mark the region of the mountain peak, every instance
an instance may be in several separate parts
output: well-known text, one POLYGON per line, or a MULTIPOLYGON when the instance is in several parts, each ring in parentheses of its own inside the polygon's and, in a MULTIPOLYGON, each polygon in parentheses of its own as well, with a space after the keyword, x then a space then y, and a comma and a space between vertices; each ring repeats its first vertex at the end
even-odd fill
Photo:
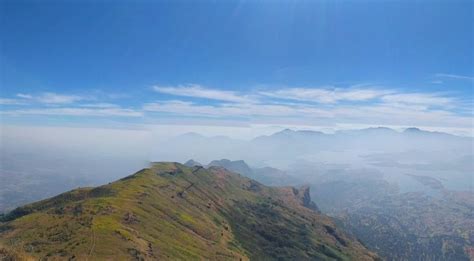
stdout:
POLYGON ((202 164, 198 162, 193 160, 194 159, 191 159, 187 161, 183 164, 188 167, 203 166, 202 164))
POLYGON ((287 128, 281 131, 275 133, 270 136, 274 136, 285 135, 285 136, 292 135, 306 135, 304 136, 311 135, 317 135, 324 134, 323 132, 311 130, 292 130, 287 128))
POLYGON ((380 127, 370 127, 365 130, 369 130, 384 131, 392 132, 395 132, 395 130, 391 129, 391 128, 379 126, 380 127))
POLYGON ((284 129, 280 131, 273 134, 271 135, 287 135, 295 133, 297 131, 292 130, 288 128, 284 129))
POLYGON ((206 137, 198 133, 194 132, 189 132, 182 134, 176 137, 181 138, 204 138, 206 137))
POLYGON ((420 129, 415 127, 411 127, 407 128, 403 131, 406 133, 419 133, 424 132, 420 129))
POLYGON ((236 160, 232 161, 228 159, 222 159, 220 160, 215 160, 209 163, 208 166, 211 167, 213 166, 222 167, 228 170, 247 176, 252 174, 252 169, 247 165, 245 161, 241 160, 236 160))

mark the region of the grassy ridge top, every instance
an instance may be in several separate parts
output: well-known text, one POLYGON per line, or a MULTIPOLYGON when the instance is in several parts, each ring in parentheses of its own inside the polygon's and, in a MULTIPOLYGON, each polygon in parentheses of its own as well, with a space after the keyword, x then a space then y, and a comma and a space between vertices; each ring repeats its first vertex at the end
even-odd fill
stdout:
POLYGON ((85 260, 156 260, 199 260, 203 259, 218 260, 261 260, 284 259, 370 260, 377 258, 356 241, 340 232, 329 218, 306 207, 307 199, 305 189, 267 187, 249 179, 221 168, 187 167, 177 163, 153 163, 150 167, 115 182, 95 188, 81 188, 19 208, 4 216, 0 228, 0 257, 33 258, 85 260))

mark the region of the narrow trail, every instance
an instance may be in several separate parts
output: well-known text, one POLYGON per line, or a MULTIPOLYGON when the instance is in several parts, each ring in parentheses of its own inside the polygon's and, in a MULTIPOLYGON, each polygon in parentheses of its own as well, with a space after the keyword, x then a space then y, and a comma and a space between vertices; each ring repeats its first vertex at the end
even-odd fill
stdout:
POLYGON ((91 256, 94 250, 96 243, 96 237, 95 232, 92 228, 91 238, 92 244, 88 254, 88 258, 87 256, 86 260, 90 260, 89 259, 91 256))

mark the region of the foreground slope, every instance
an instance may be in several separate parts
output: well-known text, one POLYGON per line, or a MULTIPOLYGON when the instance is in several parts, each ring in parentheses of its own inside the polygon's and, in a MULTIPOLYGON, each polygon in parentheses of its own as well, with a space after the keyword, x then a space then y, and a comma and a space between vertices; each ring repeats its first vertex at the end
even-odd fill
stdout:
POLYGON ((217 166, 207 169, 197 166, 192 168, 176 163, 155 163, 149 168, 110 184, 95 188, 82 188, 42 201, 19 208, 2 217, 3 221, 0 225, 0 257, 11 257, 20 259, 33 258, 92 260, 145 260, 164 259, 261 260, 281 259, 302 260, 308 259, 317 260, 372 260, 376 257, 355 240, 341 233, 329 218, 304 206, 308 200, 308 189, 280 188, 267 187, 217 166))

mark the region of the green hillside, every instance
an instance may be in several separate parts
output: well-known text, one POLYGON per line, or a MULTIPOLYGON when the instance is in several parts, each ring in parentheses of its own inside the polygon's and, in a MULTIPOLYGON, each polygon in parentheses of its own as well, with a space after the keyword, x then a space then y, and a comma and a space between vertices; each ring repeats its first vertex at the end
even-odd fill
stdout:
POLYGON ((155 163, 150 167, 110 184, 95 188, 80 188, 52 198, 18 208, 3 217, 0 226, 0 259, 93 260, 271 260, 279 259, 292 260, 372 260, 377 258, 355 240, 340 232, 331 219, 304 206, 308 200, 308 189, 278 188, 267 187, 247 178, 220 168, 187 167, 177 163, 155 163))

